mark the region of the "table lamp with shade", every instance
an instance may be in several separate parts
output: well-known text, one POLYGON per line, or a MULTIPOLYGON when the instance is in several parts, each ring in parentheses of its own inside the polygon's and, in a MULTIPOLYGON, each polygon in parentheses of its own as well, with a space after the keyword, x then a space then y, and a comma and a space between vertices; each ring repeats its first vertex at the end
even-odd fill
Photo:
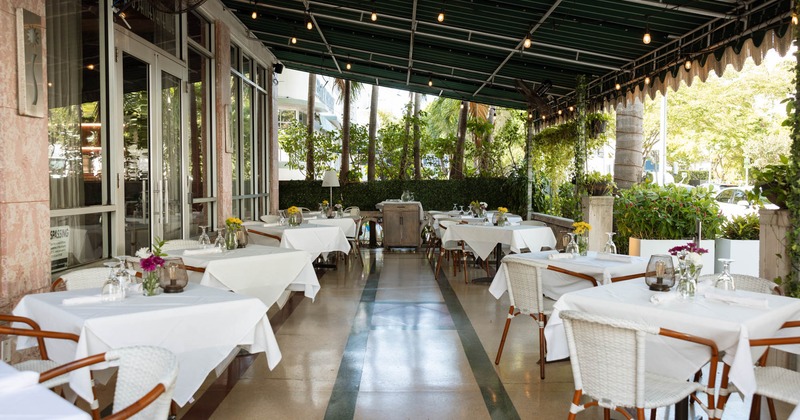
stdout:
POLYGON ((333 206, 332 192, 332 188, 340 186, 339 182, 338 177, 335 171, 331 170, 324 171, 322 182, 322 187, 329 187, 330 191, 330 196, 329 203, 333 206))

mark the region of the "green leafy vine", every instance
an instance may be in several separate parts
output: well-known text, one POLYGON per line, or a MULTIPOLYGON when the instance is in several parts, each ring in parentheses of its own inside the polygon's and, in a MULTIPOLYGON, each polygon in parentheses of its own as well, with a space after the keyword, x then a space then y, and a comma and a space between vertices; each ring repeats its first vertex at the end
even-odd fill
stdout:
MULTIPOLYGON (((800 51, 796 51, 794 55, 796 60, 794 81, 796 94, 787 101, 787 109, 792 130, 791 135, 792 139, 790 151, 791 158, 788 167, 789 190, 787 194, 787 207, 789 211, 790 227, 787 233, 787 240, 789 244, 789 254, 791 265, 788 282, 783 285, 785 293, 791 296, 800 297, 800 277, 798 277, 798 267, 800 267, 800 245, 797 240, 800 236, 800 184, 797 177, 800 172, 800 109, 797 105, 797 99, 800 94, 800 51)), ((795 45, 800 45, 800 31, 794 29, 795 45)), ((794 0, 794 14, 800 13, 800 0, 794 0)))

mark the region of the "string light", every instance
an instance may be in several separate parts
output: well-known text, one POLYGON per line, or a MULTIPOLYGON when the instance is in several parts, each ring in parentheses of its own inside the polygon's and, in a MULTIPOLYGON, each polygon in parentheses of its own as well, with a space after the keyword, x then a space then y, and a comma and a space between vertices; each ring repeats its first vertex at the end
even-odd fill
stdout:
POLYGON ((646 76, 644 79, 644 83, 645 85, 649 85, 651 80, 649 76, 646 76))
POLYGON ((445 17, 445 12, 442 8, 437 17, 437 21, 440 23, 442 23, 444 21, 445 17))
POLYGON ((532 119, 533 117, 533 116, 532 112, 528 112, 527 117, 528 115, 528 119, 532 119))
POLYGON ((378 16, 375 10, 373 10, 370 17, 373 22, 377 21, 378 16))
POLYGON ((531 44, 531 40, 530 37, 526 36, 523 42, 524 49, 525 48, 530 48, 531 44))
POLYGON ((429 76, 428 85, 430 87, 434 86, 433 85, 432 77, 431 79, 429 76))
POLYGON ((686 70, 690 70, 692 66, 690 59, 687 59, 684 64, 684 66, 686 70))
POLYGON ((95 69, 95 65, 93 64, 89 64, 85 67, 89 70, 93 70, 95 69))
POLYGON ((650 44, 652 39, 651 36, 649 28, 649 22, 646 26, 646 29, 642 39, 643 43, 647 45, 648 44, 650 44))
POLYGON ((350 62, 349 61, 346 65, 346 69, 349 70, 351 70, 352 66, 350 62))
POLYGON ((615 90, 620 90, 621 88, 621 87, 620 83, 616 82, 618 83, 615 83, 615 90))
POLYGON ((798 16, 796 12, 792 12, 791 17, 791 23, 794 25, 798 25, 798 20, 799 22, 798 16))
POLYGON ((559 114, 557 115, 562 115, 562 110, 560 109, 558 109, 557 113, 559 114))
POLYGON ((257 11, 254 10, 251 14, 251 18, 253 19, 257 19, 258 15, 257 11))
POLYGON ((308 30, 312 30, 313 28, 313 23, 310 14, 310 12, 307 8, 306 13, 306 25, 305 25, 308 30))
POLYGON ((291 44, 296 44, 297 42, 297 38, 294 36, 292 36, 290 40, 291 44))
POLYGON ((570 112, 573 112, 574 110, 574 106, 569 106, 569 108, 568 108, 570 112))

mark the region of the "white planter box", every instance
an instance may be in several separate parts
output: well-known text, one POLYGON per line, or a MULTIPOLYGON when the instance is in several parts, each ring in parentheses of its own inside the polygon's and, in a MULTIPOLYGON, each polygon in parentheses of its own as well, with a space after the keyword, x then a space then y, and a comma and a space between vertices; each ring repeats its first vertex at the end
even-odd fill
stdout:
MULTIPOLYGON (((716 239, 716 259, 725 258, 735 260, 731 265, 731 273, 742 274, 759 277, 759 240, 739 240, 723 239, 716 239)), ((715 272, 722 273, 723 264, 720 261, 715 261, 715 272)))
MULTIPOLYGON (((668 250, 676 246, 685 245, 692 240, 660 240, 642 239, 631 237, 629 240, 629 255, 645 257, 649 259, 650 256, 656 254, 668 254, 668 250)), ((702 255, 703 267, 701 274, 713 274, 715 269, 714 265, 715 259, 715 241, 709 239, 701 241, 700 247, 706 249, 710 252, 702 255)), ((677 257, 673 262, 677 269, 677 257)))

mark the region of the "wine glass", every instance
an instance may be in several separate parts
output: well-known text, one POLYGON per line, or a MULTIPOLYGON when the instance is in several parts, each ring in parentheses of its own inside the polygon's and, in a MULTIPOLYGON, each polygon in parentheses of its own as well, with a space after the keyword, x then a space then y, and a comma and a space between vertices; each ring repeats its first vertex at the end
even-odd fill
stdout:
POLYGON ((735 291, 735 284, 733 279, 730 273, 730 264, 735 260, 730 259, 721 258, 717 260, 723 263, 723 269, 721 274, 716 281, 715 286, 716 288, 729 291, 735 291))
POLYGON ((459 213, 460 215, 464 215, 464 207, 463 205, 459 205, 459 211, 460 209, 459 213))
POLYGON ((616 254, 617 252, 617 248, 613 240, 614 232, 606 232, 607 236, 608 234, 608 239, 604 246, 604 252, 610 254, 616 254))
POLYGON ((576 241, 575 242, 576 234, 574 233, 566 233, 567 236, 568 234, 569 239, 569 243, 567 244, 565 249, 565 253, 570 253, 576 256, 580 253, 580 250, 578 245, 576 241))
POLYGON ((453 205, 453 207, 452 211, 454 212, 458 211, 458 206, 455 202, 453 205))
POLYGON ((284 226, 286 223, 286 217, 287 219, 286 211, 284 210, 279 210, 280 219, 279 220, 279 224, 280 226, 284 226))
POLYGON ((201 230, 201 234, 198 240, 202 248, 207 248, 210 244, 210 239, 207 233, 207 230, 208 226, 198 226, 201 230))
POLYGON ((215 239, 214 246, 214 247, 224 251, 226 247, 225 242, 225 228, 224 226, 220 226, 217 231, 217 235, 215 239))

